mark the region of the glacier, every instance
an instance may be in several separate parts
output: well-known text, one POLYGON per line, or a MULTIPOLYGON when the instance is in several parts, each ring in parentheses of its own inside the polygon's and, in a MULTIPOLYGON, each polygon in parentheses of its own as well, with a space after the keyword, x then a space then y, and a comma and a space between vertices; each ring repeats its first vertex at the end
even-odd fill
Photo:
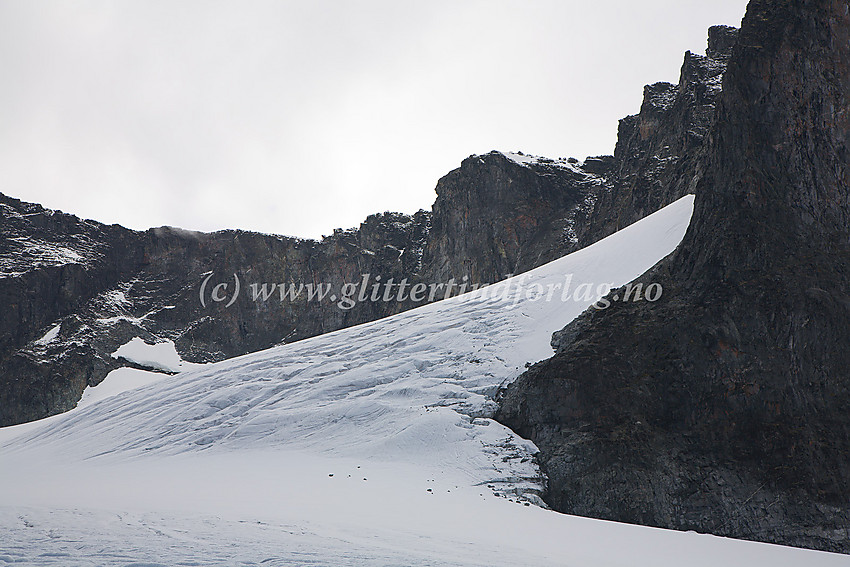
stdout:
POLYGON ((498 284, 373 322, 166 376, 135 369, 120 369, 85 394, 77 409, 35 422, 0 429, 0 562, 28 565, 365 565, 553 566, 848 565, 846 556, 561 515, 546 509, 540 497, 546 482, 534 460, 535 446, 492 419, 497 391, 531 364, 551 356, 550 336, 598 300, 597 291, 627 284, 673 251, 684 236, 693 210, 693 196, 688 196, 591 246, 498 284))

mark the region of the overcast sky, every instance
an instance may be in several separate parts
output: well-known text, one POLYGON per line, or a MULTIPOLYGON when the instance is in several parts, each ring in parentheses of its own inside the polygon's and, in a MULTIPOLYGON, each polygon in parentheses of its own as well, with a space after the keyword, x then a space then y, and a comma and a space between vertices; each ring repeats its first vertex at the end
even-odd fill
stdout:
POLYGON ((716 24, 740 25, 746 0, 542 1, 387 0, 373 1, 76 1, 0 0, 0 192, 86 217, 139 229, 166 224, 200 230, 239 228, 310 237, 359 224, 368 214, 388 210, 411 212, 432 206, 436 181, 469 155, 497 149, 557 157, 598 155, 613 152, 618 119, 639 109, 644 83, 677 80, 685 49, 704 54, 707 27, 716 24))

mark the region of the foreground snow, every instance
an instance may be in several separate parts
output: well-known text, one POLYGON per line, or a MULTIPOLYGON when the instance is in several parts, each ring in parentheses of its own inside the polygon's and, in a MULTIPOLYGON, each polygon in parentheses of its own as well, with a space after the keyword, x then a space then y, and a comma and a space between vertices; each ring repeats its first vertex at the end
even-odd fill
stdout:
POLYGON ((386 319, 171 376, 124 370, 90 391, 77 410, 36 423, 0 430, 0 561, 63 565, 530 565, 815 565, 846 563, 845 557, 559 515, 533 505, 543 483, 533 459, 535 447, 491 419, 497 387, 515 378, 527 364, 550 356, 549 335, 587 307, 603 284, 621 285, 635 278, 676 247, 687 227, 694 201, 689 197, 591 247, 477 293, 433 304, 386 319))

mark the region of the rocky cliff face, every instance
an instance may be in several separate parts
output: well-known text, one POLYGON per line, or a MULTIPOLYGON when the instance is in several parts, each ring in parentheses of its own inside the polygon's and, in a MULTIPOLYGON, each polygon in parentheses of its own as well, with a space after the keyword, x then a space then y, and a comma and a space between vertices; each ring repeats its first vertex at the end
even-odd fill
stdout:
POLYGON ((845 0, 752 0, 728 65, 714 123, 704 137, 697 162, 690 165, 697 195, 693 222, 680 248, 640 281, 663 283, 664 297, 657 303, 616 303, 605 311, 588 312, 555 337, 556 356, 533 367, 506 391, 498 419, 537 443, 550 483, 548 502, 556 509, 574 514, 850 553, 850 294, 850 10, 845 0))
MULTIPOLYGON (((162 228, 139 232, 84 220, 0 195, 0 299, 4 308, 0 317, 0 426, 35 419, 73 408, 86 385, 97 385, 113 367, 129 364, 110 355, 135 335, 151 342, 170 339, 186 361, 214 361, 383 317, 423 303, 409 299, 412 284, 487 284, 540 265, 587 245, 679 197, 695 184, 685 174, 712 121, 718 86, 736 30, 729 28, 711 28, 707 56, 686 55, 679 85, 651 85, 639 115, 623 119, 616 154, 578 161, 496 152, 470 157, 439 181, 433 210, 409 216, 392 213, 372 215, 354 230, 336 230, 321 242, 231 230, 210 234, 162 228), (297 298, 281 297, 279 285, 329 286, 323 301, 309 300, 306 288, 297 298), (344 284, 357 284, 354 304, 339 308, 344 284), (212 288, 224 283, 223 302, 212 301, 212 288), (239 297, 229 306, 237 278, 241 286, 239 297), (395 285, 389 301, 384 301, 385 283, 395 285), (405 279, 409 286, 400 301, 398 284, 405 279), (260 300, 254 300, 252 284, 258 286, 260 300)), ((445 287, 436 289, 433 299, 443 297, 445 287)))

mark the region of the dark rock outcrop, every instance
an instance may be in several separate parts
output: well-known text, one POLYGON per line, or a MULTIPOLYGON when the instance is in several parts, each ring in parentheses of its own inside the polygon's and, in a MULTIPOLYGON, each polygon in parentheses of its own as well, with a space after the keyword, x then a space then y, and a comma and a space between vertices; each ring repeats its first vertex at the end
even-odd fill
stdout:
POLYGON ((601 187, 606 181, 605 175, 589 172, 574 160, 557 160, 514 154, 492 153, 481 156, 471 156, 463 161, 460 168, 449 173, 438 182, 436 189, 438 197, 433 207, 433 226, 431 236, 425 249, 425 278, 430 281, 445 281, 467 277, 475 283, 493 283, 513 274, 518 274, 558 258, 583 246, 578 235, 601 187))
MULTIPOLYGON (((558 354, 533 367, 505 391, 498 419, 538 445, 549 480, 548 503, 557 510, 587 516, 850 553, 850 274, 850 10, 845 0, 752 0, 728 64, 714 124, 704 136, 697 160, 684 168, 681 179, 694 178, 697 199, 691 226, 679 249, 639 280, 664 284, 663 298, 655 303, 614 303, 610 309, 585 313, 557 337, 558 354)), ((725 34, 717 38, 719 52, 729 43, 725 34)))

